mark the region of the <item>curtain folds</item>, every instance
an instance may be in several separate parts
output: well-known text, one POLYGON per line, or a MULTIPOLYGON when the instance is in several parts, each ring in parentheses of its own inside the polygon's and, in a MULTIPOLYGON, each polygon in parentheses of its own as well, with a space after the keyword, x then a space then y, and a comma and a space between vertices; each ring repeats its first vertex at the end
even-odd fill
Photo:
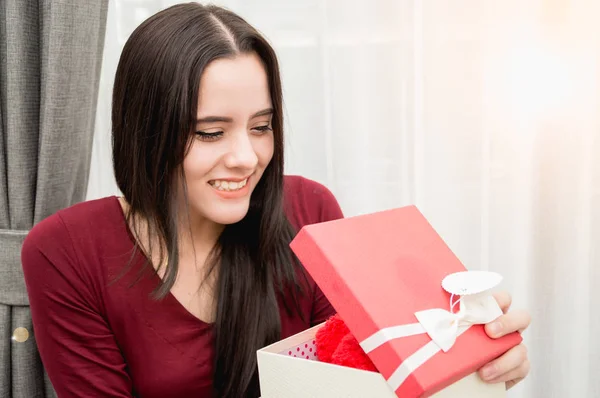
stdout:
POLYGON ((94 129, 98 88, 104 43, 108 0, 45 0, 35 1, 5 0, 0 3, 0 319, 0 396, 18 398, 51 397, 55 395, 43 369, 37 350, 20 263, 20 246, 29 229, 36 223, 59 210, 84 200, 86 196, 94 129))

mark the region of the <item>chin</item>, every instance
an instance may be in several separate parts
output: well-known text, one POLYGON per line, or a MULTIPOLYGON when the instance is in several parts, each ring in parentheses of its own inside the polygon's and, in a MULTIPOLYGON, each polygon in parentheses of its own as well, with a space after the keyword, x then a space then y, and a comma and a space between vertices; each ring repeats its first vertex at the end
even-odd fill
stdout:
POLYGON ((227 225, 234 224, 240 221, 247 215, 249 207, 247 203, 236 206, 222 206, 222 208, 216 209, 207 214, 207 218, 216 223, 223 225, 227 225))

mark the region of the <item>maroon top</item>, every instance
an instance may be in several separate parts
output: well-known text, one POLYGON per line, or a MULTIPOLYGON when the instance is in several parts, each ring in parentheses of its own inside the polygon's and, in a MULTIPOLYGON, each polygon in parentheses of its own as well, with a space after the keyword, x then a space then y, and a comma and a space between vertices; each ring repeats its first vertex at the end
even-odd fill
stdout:
MULTIPOLYGON (((159 282, 159 277, 144 278, 132 287, 127 285, 137 273, 133 272, 113 283, 109 284, 128 262, 134 245, 117 198, 113 196, 75 205, 48 218, 36 225, 29 234, 22 248, 22 261, 30 302, 35 336, 44 365, 59 397, 130 397, 134 395, 147 398, 211 396, 214 353, 211 325, 200 320, 186 310, 173 295, 169 294, 161 301, 154 301, 148 296, 159 282)), ((297 230, 304 225, 342 218, 341 208, 330 191, 314 181, 294 176, 285 179, 285 199, 287 215, 297 230)), ((306 323, 298 317, 290 317, 281 309, 282 338, 295 334, 323 321, 335 311, 310 278, 311 293, 300 302, 306 323)), ((144 259, 140 253, 136 259, 138 263, 144 259)))

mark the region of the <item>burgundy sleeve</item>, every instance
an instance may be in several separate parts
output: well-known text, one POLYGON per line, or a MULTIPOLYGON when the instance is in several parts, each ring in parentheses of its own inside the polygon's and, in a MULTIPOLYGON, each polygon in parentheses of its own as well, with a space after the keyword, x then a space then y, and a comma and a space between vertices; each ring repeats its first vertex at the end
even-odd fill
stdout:
MULTIPOLYGON (((318 222, 325 222, 343 218, 343 213, 334 195, 328 189, 321 185, 319 189, 312 191, 318 193, 318 198, 319 217, 318 222)), ((335 314, 335 310, 331 305, 319 287, 315 284, 311 321, 311 325, 314 326, 325 321, 331 316, 335 314)))
POLYGON ((59 397, 63 398, 78 397, 132 397, 132 383, 125 369, 125 362, 111 330, 102 314, 98 289, 102 281, 95 281, 79 262, 67 230, 59 216, 55 215, 41 222, 31 231, 23 244, 21 258, 29 297, 35 337, 43 364, 59 397))

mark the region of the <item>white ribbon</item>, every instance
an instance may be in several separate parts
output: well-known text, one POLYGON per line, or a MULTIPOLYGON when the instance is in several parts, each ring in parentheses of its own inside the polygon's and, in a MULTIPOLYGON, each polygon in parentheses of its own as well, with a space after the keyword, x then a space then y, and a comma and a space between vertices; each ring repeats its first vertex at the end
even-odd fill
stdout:
POLYGON ((382 329, 365 339, 360 344, 364 351, 368 353, 394 339, 420 334, 427 333, 432 340, 403 361, 390 377, 388 382, 395 392, 410 374, 440 351, 448 352, 454 344, 457 338, 474 324, 487 324, 502 315, 502 311, 494 298, 488 292, 460 297, 460 309, 458 313, 453 313, 452 309, 455 304, 451 300, 450 311, 442 309, 430 309, 414 313, 419 323, 401 325, 382 329))
POLYGON ((469 327, 476 324, 487 324, 503 314, 494 297, 488 295, 481 297, 477 295, 463 297, 460 301, 460 309, 458 313, 454 313, 443 309, 433 309, 416 312, 415 315, 419 322, 431 338, 444 352, 448 352, 455 342, 458 335, 459 327, 464 326, 469 327))

